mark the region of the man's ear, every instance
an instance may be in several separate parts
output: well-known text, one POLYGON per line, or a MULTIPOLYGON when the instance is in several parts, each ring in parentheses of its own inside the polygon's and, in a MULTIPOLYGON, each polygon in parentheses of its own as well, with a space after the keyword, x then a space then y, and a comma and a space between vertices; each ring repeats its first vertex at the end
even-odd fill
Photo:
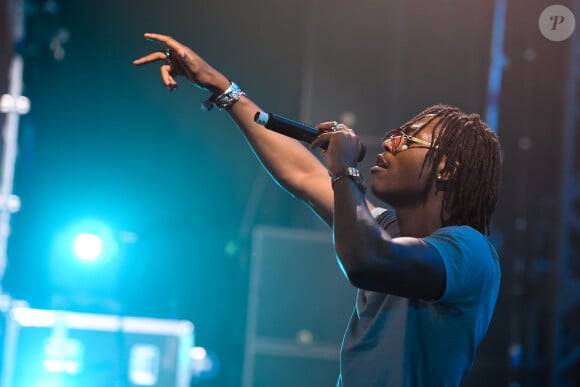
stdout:
POLYGON ((441 190, 444 191, 448 189, 450 182, 452 182, 457 172, 458 166, 459 168, 460 163, 456 161, 452 166, 448 165, 447 157, 443 157, 437 168, 436 182, 436 186, 437 190, 441 190))

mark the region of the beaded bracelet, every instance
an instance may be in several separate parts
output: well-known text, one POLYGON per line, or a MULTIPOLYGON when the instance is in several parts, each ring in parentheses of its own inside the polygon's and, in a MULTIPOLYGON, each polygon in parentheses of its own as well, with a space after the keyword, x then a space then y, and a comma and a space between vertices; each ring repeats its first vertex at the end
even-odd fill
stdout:
POLYGON ((235 82, 230 82, 230 86, 221 94, 218 96, 212 96, 208 99, 202 103, 201 108, 204 111, 210 111, 215 105, 220 109, 228 108, 232 106, 239 100, 241 96, 247 96, 247 95, 235 82))

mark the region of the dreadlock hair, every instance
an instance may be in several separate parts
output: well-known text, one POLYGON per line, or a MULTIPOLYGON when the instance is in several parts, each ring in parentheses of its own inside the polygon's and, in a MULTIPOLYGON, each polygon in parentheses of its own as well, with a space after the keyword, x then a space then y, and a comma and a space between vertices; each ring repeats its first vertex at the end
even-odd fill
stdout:
POLYGON ((467 114, 454 107, 446 105, 434 105, 414 117, 408 124, 427 118, 423 127, 431 122, 435 122, 433 129, 433 143, 425 158, 423 168, 430 162, 431 169, 428 190, 436 183, 436 191, 444 191, 441 215, 441 221, 444 226, 455 225, 469 225, 484 234, 489 234, 491 227, 491 218, 496 206, 499 187, 501 166, 499 142, 496 135, 477 114, 467 114), (450 178, 444 184, 437 184, 438 166, 443 160, 446 164, 440 174, 450 178))

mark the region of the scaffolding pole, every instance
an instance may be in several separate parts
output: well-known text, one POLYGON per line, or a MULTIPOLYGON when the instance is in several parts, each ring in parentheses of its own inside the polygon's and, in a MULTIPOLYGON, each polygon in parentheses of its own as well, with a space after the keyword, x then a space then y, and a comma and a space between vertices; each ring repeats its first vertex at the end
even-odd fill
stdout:
MULTIPOLYGON (((30 107, 29 99, 22 95, 23 59, 19 52, 14 51, 10 64, 8 79, 8 93, 1 96, 0 101, 0 112, 6 115, 3 130, 2 158, 0 188, 0 293, 2 288, 2 282, 7 264, 7 249, 10 232, 10 224, 11 214, 20 208, 19 198, 13 194, 14 172, 18 149, 18 129, 20 115, 26 114, 30 107)), ((24 0, 8 0, 8 23, 10 27, 10 40, 14 45, 24 39, 24 0)))

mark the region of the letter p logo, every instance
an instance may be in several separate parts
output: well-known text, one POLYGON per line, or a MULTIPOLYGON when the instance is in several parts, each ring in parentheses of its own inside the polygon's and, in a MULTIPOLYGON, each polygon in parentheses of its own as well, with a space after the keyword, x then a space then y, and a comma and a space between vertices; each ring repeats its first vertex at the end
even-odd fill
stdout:
POLYGON ((566 40, 573 34, 575 27, 575 18, 573 13, 567 7, 560 5, 552 5, 543 10, 539 18, 539 28, 544 37, 552 41, 558 42, 566 40))
POLYGON ((563 23, 565 19, 564 16, 559 15, 557 16, 550 16, 550 21, 553 21, 552 28, 553 31, 555 31, 558 25, 562 24, 563 23))

